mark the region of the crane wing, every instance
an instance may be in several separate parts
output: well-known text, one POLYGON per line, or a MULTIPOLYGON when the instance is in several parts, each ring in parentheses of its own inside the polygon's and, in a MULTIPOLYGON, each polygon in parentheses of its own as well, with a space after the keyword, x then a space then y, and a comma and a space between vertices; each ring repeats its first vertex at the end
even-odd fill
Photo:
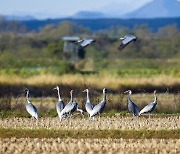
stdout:
POLYGON ((139 114, 142 115, 140 114, 146 113, 151 111, 153 107, 153 103, 146 105, 140 112, 139 114))
POLYGON ((64 109, 65 105, 63 101, 58 101, 56 105, 57 112, 59 112, 59 113, 64 109))
POLYGON ((92 103, 88 102, 87 101, 85 106, 86 110, 89 114, 90 114, 94 107, 94 105, 92 103))
POLYGON ((26 109, 31 116, 36 118, 37 120, 38 118, 38 112, 36 107, 31 103, 27 103, 26 105, 26 109))

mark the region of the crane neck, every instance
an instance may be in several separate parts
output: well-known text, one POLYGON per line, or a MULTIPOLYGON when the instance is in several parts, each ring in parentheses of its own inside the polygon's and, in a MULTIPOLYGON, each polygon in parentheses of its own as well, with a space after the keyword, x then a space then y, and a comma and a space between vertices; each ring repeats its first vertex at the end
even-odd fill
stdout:
POLYGON ((130 95, 132 94, 129 94, 128 96, 128 100, 132 101, 131 100, 130 95))
POLYGON ((29 102, 28 95, 29 97, 29 91, 27 91, 26 94, 26 101, 29 102))
POLYGON ((89 93, 89 91, 87 91, 87 102, 90 102, 89 93))
POLYGON ((104 101, 106 101, 106 93, 104 92, 103 102, 104 101))
POLYGON ((73 93, 72 92, 70 93, 71 97, 70 102, 73 102, 73 93))
POLYGON ((157 96, 158 95, 154 94, 154 102, 157 102, 157 96))
POLYGON ((62 101, 60 94, 59 89, 57 89, 58 93, 58 101, 62 101))

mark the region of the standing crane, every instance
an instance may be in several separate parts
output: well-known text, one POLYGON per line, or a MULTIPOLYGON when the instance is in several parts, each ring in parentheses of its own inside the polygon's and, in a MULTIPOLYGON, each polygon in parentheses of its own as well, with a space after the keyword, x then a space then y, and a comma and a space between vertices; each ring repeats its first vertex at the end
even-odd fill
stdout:
POLYGON ((27 88, 24 90, 26 93, 26 109, 29 114, 34 118, 37 120, 38 120, 38 112, 36 107, 30 102, 28 97, 29 95, 29 90, 27 88))
POLYGON ((94 116, 98 114, 99 114, 100 117, 100 115, 104 110, 106 103, 106 97, 107 89, 104 88, 103 91, 104 96, 103 99, 99 104, 95 105, 93 109, 90 113, 89 121, 90 120, 92 120, 93 119, 94 121, 94 116))
POLYGON ((62 99, 61 98, 59 90, 59 87, 57 86, 52 90, 57 90, 58 94, 58 101, 56 105, 56 109, 59 117, 60 117, 60 114, 63 109, 64 109, 65 105, 62 99))
POLYGON ((137 37, 133 35, 127 35, 122 38, 120 38, 121 42, 120 46, 117 48, 120 50, 124 48, 126 46, 133 41, 136 41, 137 39, 137 37))
POLYGON ((92 111, 94 107, 94 105, 90 102, 89 93, 89 89, 86 89, 82 92, 87 92, 87 98, 85 106, 85 108, 89 115, 90 115, 90 114, 92 111))
POLYGON ((63 117, 67 115, 69 115, 70 116, 73 112, 78 111, 82 114, 83 114, 83 110, 79 109, 78 107, 78 103, 73 101, 73 90, 71 90, 70 93, 71 97, 70 101, 64 108, 60 113, 59 119, 60 117, 60 122, 61 122, 63 117))
POLYGON ((132 93, 132 91, 130 90, 126 91, 123 93, 128 93, 128 107, 129 113, 130 111, 133 115, 134 116, 139 116, 139 110, 137 105, 131 100, 130 96, 132 93))
POLYGON ((156 92, 157 92, 155 89, 154 94, 154 101, 151 103, 147 105, 140 111, 139 115, 143 114, 144 113, 149 113, 149 117, 150 119, 150 114, 155 108, 157 104, 157 99, 156 92))

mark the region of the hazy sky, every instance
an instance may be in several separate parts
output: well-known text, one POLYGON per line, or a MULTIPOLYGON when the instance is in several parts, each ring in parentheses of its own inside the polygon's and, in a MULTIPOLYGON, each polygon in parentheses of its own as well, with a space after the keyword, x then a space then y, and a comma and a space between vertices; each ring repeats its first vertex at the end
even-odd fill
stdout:
POLYGON ((0 0, 0 14, 7 15, 19 15, 23 16, 25 15, 29 15, 33 16, 37 18, 48 18, 46 17, 53 18, 66 16, 70 16, 75 13, 81 11, 95 11, 102 12, 110 14, 116 14, 114 13, 122 14, 136 9, 148 2, 153 1, 151 0, 0 0))

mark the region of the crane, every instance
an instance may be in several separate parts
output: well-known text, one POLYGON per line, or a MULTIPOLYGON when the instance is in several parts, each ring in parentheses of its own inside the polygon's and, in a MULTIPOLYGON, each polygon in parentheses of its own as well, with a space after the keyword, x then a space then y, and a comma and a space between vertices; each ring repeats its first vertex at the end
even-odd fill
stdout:
POLYGON ((134 116, 139 116, 139 110, 137 105, 131 100, 130 96, 132 93, 132 91, 130 90, 126 91, 123 93, 128 93, 128 107, 129 113, 130 111, 133 115, 134 116))
POLYGON ((64 108, 60 113, 59 119, 60 117, 60 122, 61 122, 63 117, 67 115, 69 115, 70 116, 73 112, 78 111, 82 114, 83 114, 83 110, 79 109, 78 107, 78 103, 73 101, 73 90, 71 90, 70 93, 71 97, 70 101, 64 108))
POLYGON ((120 38, 121 42, 120 46, 117 48, 120 50, 124 48, 126 46, 133 41, 136 41, 137 39, 137 37, 133 35, 127 35, 122 38, 120 38))
POLYGON ((157 99, 156 92, 157 92, 155 89, 154 94, 154 101, 151 103, 147 105, 140 111, 139 115, 143 114, 144 113, 149 113, 149 117, 150 119, 150 114, 155 108, 157 104, 157 99))
POLYGON ((105 88, 103 89, 103 93, 104 97, 103 95, 103 100, 98 104, 94 106, 93 110, 90 112, 90 115, 89 120, 95 119, 94 118, 94 116, 98 114, 100 115, 103 111, 105 107, 106 103, 106 97, 107 89, 105 88))
POLYGON ((82 48, 84 48, 88 46, 92 43, 96 41, 95 40, 91 38, 83 38, 82 40, 78 40, 77 43, 79 43, 82 48))
POLYGON ((57 90, 58 94, 58 102, 56 104, 56 108, 59 118, 60 116, 60 112, 64 109, 65 105, 62 99, 61 98, 59 90, 59 87, 57 86, 52 90, 57 90))
POLYGON ((82 92, 87 92, 87 98, 85 106, 85 108, 89 115, 90 115, 90 114, 92 111, 94 107, 94 105, 90 102, 89 93, 89 89, 86 89, 82 92))
POLYGON ((28 96, 29 98, 29 90, 27 88, 24 90, 26 93, 26 109, 29 114, 34 118, 37 120, 38 120, 38 112, 36 107, 30 102, 28 96))

